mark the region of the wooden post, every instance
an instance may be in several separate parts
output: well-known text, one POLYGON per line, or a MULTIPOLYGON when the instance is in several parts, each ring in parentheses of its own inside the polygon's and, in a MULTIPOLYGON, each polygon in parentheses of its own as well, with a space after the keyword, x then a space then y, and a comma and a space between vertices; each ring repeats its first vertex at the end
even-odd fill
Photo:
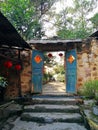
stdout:
MULTIPOLYGON (((19 97, 22 97, 21 86, 21 71, 19 70, 17 70, 18 80, 18 85, 19 97)), ((18 50, 18 59, 20 63, 20 50, 18 50)))

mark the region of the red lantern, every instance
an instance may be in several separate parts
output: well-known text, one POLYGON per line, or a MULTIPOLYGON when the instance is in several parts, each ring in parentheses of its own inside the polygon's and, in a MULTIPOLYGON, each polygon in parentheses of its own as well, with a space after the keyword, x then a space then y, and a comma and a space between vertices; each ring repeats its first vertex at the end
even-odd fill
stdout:
POLYGON ((59 56, 62 57, 64 55, 61 53, 59 53, 59 56))
POLYGON ((21 70, 21 66, 22 65, 18 64, 16 65, 15 66, 16 71, 17 70, 21 70))
POLYGON ((52 54, 50 52, 48 55, 49 58, 52 58, 52 54))
POLYGON ((4 64, 5 67, 7 68, 11 68, 13 64, 12 63, 11 61, 6 61, 4 64))

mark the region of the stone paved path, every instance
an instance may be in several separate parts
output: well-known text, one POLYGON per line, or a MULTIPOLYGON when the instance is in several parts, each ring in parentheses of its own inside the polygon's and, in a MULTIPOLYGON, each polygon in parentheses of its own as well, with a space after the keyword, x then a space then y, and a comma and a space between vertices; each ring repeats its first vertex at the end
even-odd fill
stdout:
POLYGON ((32 100, 32 102, 30 102, 24 106, 24 110, 21 116, 22 117, 19 117, 14 121, 11 123, 15 126, 11 129, 14 130, 87 130, 87 128, 85 128, 85 125, 82 116, 81 117, 79 106, 77 105, 78 101, 77 99, 70 97, 63 97, 57 96, 53 98, 54 97, 48 96, 50 97, 42 96, 34 96, 32 100))
POLYGON ((50 95, 55 94, 57 95, 66 94, 66 87, 64 82, 54 81, 56 82, 50 82, 44 85, 43 84, 43 89, 42 93, 45 94, 52 94, 50 95))

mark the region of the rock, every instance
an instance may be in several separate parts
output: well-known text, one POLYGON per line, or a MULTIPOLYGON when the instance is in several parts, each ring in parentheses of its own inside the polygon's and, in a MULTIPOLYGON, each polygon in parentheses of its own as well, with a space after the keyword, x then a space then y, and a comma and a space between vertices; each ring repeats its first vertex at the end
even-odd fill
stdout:
POLYGON ((93 113, 98 116, 98 106, 93 106, 93 113))

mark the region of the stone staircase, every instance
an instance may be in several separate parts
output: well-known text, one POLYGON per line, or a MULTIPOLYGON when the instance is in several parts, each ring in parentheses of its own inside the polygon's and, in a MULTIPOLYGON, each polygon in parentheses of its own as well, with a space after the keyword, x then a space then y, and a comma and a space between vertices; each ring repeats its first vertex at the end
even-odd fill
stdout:
POLYGON ((21 116, 21 121, 25 121, 32 122, 34 127, 33 130, 87 130, 87 128, 85 128, 85 125, 84 120, 81 114, 80 115, 80 110, 78 105, 81 101, 80 99, 72 97, 58 97, 60 96, 52 97, 38 96, 34 96, 31 102, 28 103, 24 106, 24 110, 21 116))

